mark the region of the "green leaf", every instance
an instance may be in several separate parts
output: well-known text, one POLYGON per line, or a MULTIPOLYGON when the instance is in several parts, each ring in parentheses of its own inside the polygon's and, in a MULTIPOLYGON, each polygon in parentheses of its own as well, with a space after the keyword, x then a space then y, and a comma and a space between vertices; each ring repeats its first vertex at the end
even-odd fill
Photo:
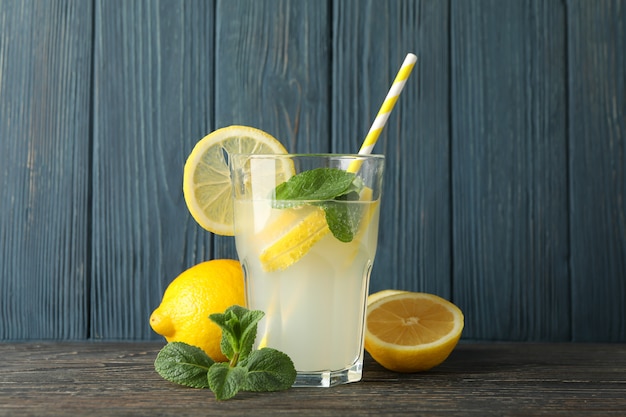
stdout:
POLYGON ((264 314, 262 311, 258 310, 247 311, 246 315, 242 317, 241 321, 243 330, 240 337, 240 360, 246 359, 252 351, 257 332, 257 323, 263 318, 264 314))
POLYGON ((352 241, 357 230, 362 216, 362 208, 360 204, 353 204, 336 201, 330 201, 323 204, 322 206, 325 212, 326 220, 330 230, 337 239, 343 242, 348 242, 352 241))
POLYGON ((313 204, 321 206, 325 210, 326 218, 329 228, 335 237, 342 242, 348 242, 352 241, 358 225, 362 211, 355 205, 335 204, 334 201, 355 201, 359 199, 359 195, 363 187, 363 180, 352 173, 336 168, 319 168, 302 172, 276 187, 275 197, 274 208, 287 208, 297 206, 303 201, 319 201, 313 204))
POLYGON ((170 342, 160 350, 155 361, 155 370, 166 380, 182 385, 197 388, 208 388, 207 373, 214 362, 202 349, 187 344, 182 342, 170 342))
POLYGON ((230 307, 223 313, 215 313, 210 315, 209 318, 221 328, 222 332, 222 336, 220 346, 222 353, 230 360, 234 357, 235 353, 239 351, 239 338, 237 334, 239 332, 238 327, 239 327, 238 320, 232 311, 228 311, 232 308, 230 307))
POLYGON ((323 208, 325 212, 326 221, 335 238, 343 242, 350 242, 353 238, 354 234, 350 220, 349 211, 346 204, 331 202, 323 204, 323 208))
POLYGON ((231 398, 240 390, 265 391, 283 390, 290 387, 295 380, 296 372, 291 359, 284 353, 268 348, 257 351, 251 350, 256 336, 256 328, 264 313, 257 310, 252 311, 240 306, 231 306, 222 314, 214 314, 209 317, 223 329, 222 348, 230 353, 230 362, 214 362, 203 350, 182 342, 171 342, 162 348, 155 361, 155 370, 166 380, 186 386, 211 389, 219 401, 231 398))
POLYGON ((287 181, 276 187, 274 199, 279 200, 293 200, 297 201, 316 200, 330 200, 345 193, 352 184, 356 176, 355 174, 336 168, 319 168, 311 170, 305 171, 292 177, 287 181))
POLYGON ((235 305, 230 307, 222 314, 213 314, 208 317, 221 327, 222 331, 221 349, 225 356, 231 360, 235 358, 242 360, 246 358, 252 349, 256 334, 258 321, 263 317, 264 313, 258 310, 249 310, 243 307, 235 305))
POLYGON ((244 389, 248 391, 272 391, 285 390, 292 386, 296 378, 296 370, 289 356, 277 350, 268 347, 252 352, 245 363, 245 365, 248 369, 245 382, 244 389))
POLYGON ((243 388, 247 372, 246 368, 238 366, 232 368, 228 363, 224 362, 222 363, 216 363, 210 368, 206 377, 210 388, 214 393, 217 400, 223 400, 231 398, 237 394, 237 392, 243 388))
POLYGON ((342 194, 338 195, 335 199, 348 201, 359 200, 360 193, 364 187, 363 180, 359 177, 355 176, 353 180, 346 190, 342 194))

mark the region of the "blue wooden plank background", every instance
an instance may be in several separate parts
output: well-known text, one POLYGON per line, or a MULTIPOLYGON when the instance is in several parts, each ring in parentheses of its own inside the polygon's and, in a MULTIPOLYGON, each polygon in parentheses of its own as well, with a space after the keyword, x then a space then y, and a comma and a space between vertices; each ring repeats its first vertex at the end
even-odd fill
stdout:
POLYGON ((0 340, 47 339, 158 339, 147 323, 167 284, 184 269, 206 259, 235 256, 233 238, 212 236, 197 226, 187 212, 182 195, 182 166, 195 142, 213 129, 235 123, 257 126, 277 136, 291 152, 352 152, 358 149, 406 53, 415 52, 420 59, 375 149, 388 157, 379 247, 370 290, 395 288, 436 293, 455 302, 466 313, 465 339, 626 342, 626 0, 327 0, 0 0, 0 340))

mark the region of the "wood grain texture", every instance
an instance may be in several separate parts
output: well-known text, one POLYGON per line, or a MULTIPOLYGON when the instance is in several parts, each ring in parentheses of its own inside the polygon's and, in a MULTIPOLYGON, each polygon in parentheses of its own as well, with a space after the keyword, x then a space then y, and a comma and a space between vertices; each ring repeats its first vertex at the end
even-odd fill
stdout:
MULTIPOLYGON (((216 127, 238 124, 249 125, 265 130, 282 142, 289 152, 326 152, 330 150, 329 100, 330 30, 327 3, 314 0, 293 1, 285 0, 218 0, 216 12, 216 40, 215 77, 216 127)), ((233 237, 214 236, 215 248, 213 256, 217 258, 237 258, 233 237)))
POLYGON ((626 339, 626 36, 626 1, 603 1, 598 4, 584 1, 568 1, 570 145, 571 199, 571 243, 572 265, 571 277, 572 293, 572 324, 574 341, 622 341, 626 339))
POLYGON ((412 52, 418 55, 418 61, 373 151, 386 156, 386 168, 378 247, 370 288, 372 292, 387 288, 427 291, 450 299, 451 291, 449 140, 449 93, 448 2, 410 1, 384 2, 382 1, 334 1, 333 17, 332 120, 333 151, 354 153, 358 151, 407 53, 412 52))
POLYGON ((189 215, 182 194, 183 165, 194 144, 212 129, 213 101, 213 3, 201 0, 116 1, 96 1, 95 20, 93 194, 91 325, 93 338, 127 339, 156 337, 148 325, 149 314, 159 303, 166 285, 186 268, 210 257, 211 247, 209 234, 201 229, 189 215))
POLYGON ((0 213, 0 339, 55 338, 86 338, 88 329, 87 304, 89 261, 88 209, 90 189, 90 136, 91 38, 93 30, 90 18, 93 9, 88 2, 57 0, 53 1, 0 1, 0 213))
POLYGON ((428 372, 413 374, 398 374, 385 370, 366 355, 362 382, 327 389, 302 388, 270 393, 239 392, 232 400, 217 402, 208 390, 185 388, 163 380, 154 370, 153 364, 161 343, 57 343, 53 344, 0 344, 3 365, 0 369, 0 416, 38 416, 180 416, 216 415, 223 416, 264 416, 287 415, 312 416, 497 416, 510 415, 533 416, 623 416, 626 409, 626 347, 618 344, 460 344, 444 363, 428 372))
POLYGON ((566 67, 565 12, 562 2, 533 1, 512 2, 490 1, 475 2, 455 1, 451 5, 452 69, 452 167, 454 298, 466 317, 465 337, 480 339, 536 340, 568 340, 570 336, 570 301, 568 267, 568 198, 565 71, 566 67))
POLYGON ((626 342, 626 119, 626 0, 571 1, 285 0, 0 0, 0 340, 33 339, 157 339, 147 324, 150 312, 157 306, 167 284, 189 266, 211 258, 236 256, 233 238, 215 237, 200 228, 189 215, 182 196, 183 163, 196 141, 214 129, 233 123, 254 125, 276 135, 291 152, 355 152, 369 128, 405 54, 411 50, 420 58, 375 150, 388 157, 380 239, 371 289, 396 288, 432 292, 453 300, 466 313, 465 339, 626 342))

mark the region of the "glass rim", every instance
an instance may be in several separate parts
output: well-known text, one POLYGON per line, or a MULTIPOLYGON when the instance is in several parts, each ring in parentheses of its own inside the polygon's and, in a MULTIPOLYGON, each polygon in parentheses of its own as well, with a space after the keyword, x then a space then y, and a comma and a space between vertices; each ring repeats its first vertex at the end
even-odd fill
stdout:
POLYGON ((260 158, 269 159, 282 158, 303 157, 324 158, 347 159, 355 159, 359 158, 368 159, 385 159, 385 155, 381 154, 365 154, 343 153, 292 153, 280 154, 258 153, 231 153, 229 157, 241 156, 249 158, 260 158))

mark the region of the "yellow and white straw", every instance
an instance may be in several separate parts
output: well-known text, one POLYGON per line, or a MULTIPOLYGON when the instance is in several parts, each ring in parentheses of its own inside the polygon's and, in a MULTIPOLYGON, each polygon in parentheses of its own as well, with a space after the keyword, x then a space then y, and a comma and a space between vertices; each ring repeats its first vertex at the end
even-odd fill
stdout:
MULTIPOLYGON (((390 114, 394 107, 413 69, 417 59, 416 55, 409 53, 406 57, 394 80, 386 97, 358 153, 361 155, 369 155, 372 151, 388 119, 390 114)), ((360 168, 361 161, 356 160, 349 166, 348 171, 355 172, 360 168)))

